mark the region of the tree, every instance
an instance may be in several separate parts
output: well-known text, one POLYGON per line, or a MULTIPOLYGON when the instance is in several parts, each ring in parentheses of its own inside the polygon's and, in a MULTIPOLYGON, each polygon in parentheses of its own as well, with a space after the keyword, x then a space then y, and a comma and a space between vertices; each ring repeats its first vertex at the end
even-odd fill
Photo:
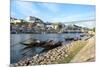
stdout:
POLYGON ((21 20, 21 24, 27 24, 28 22, 22 19, 19 20, 21 20))
POLYGON ((58 32, 59 31, 62 29, 62 24, 60 23, 53 23, 54 30, 55 28, 58 32))

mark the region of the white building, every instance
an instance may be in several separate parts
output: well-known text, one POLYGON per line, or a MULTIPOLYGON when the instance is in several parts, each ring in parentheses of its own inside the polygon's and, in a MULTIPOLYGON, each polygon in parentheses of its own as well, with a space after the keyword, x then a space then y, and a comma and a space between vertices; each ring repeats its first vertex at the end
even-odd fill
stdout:
POLYGON ((28 16, 26 19, 27 22, 33 23, 37 22, 40 23, 44 22, 40 19, 32 16, 28 16))
POLYGON ((20 23, 21 23, 21 20, 20 19, 12 18, 10 19, 10 23, 15 23, 13 24, 20 23))
POLYGON ((36 18, 31 16, 28 16, 26 19, 27 22, 34 23, 36 18))
POLYGON ((32 23, 36 23, 36 26, 41 27, 45 28, 44 27, 44 24, 42 20, 38 18, 32 16, 28 16, 26 19, 26 21, 32 23))
POLYGON ((53 28, 53 24, 51 23, 45 23, 46 27, 49 28, 53 28))

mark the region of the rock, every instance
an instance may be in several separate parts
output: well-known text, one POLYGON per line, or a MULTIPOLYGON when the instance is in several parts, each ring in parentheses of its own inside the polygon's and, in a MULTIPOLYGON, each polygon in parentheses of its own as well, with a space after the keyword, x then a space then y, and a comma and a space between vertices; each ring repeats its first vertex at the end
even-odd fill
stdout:
POLYGON ((53 63, 51 64, 58 63, 57 61, 63 59, 63 58, 69 56, 67 55, 68 49, 69 46, 67 45, 63 45, 61 46, 60 46, 51 50, 50 49, 47 53, 37 54, 36 55, 31 58, 33 59, 26 58, 28 59, 24 60, 25 61, 21 64, 22 63, 17 63, 20 65, 25 65, 23 66, 31 65, 44 64, 49 64, 53 63))
POLYGON ((52 56, 49 58, 54 61, 56 59, 54 58, 56 57, 52 56))
POLYGON ((65 57, 68 57, 67 53, 66 55, 65 53, 65 57))

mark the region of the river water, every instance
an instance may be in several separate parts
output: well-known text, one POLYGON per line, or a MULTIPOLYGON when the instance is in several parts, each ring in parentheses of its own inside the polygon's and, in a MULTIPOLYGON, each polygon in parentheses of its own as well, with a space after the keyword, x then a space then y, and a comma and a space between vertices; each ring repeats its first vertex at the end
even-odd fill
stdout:
POLYGON ((42 40, 49 40, 47 39, 57 41, 63 41, 63 43, 69 43, 65 41, 64 37, 79 37, 81 36, 79 35, 83 33, 65 33, 67 34, 11 34, 11 43, 10 47, 11 45, 10 52, 10 57, 11 61, 9 62, 14 63, 15 63, 24 58, 28 57, 32 57, 34 55, 41 53, 41 51, 45 48, 37 47, 28 48, 24 45, 20 44, 20 42, 30 39, 30 38, 42 40))

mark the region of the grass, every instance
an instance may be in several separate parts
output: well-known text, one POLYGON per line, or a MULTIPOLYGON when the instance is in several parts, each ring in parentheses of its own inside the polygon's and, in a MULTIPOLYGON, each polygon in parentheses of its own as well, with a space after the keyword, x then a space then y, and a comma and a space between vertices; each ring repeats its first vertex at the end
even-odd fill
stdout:
POLYGON ((86 41, 77 41, 71 44, 74 46, 70 46, 68 52, 68 56, 64 58, 64 59, 59 61, 58 59, 58 63, 69 63, 80 50, 86 45, 86 41))

